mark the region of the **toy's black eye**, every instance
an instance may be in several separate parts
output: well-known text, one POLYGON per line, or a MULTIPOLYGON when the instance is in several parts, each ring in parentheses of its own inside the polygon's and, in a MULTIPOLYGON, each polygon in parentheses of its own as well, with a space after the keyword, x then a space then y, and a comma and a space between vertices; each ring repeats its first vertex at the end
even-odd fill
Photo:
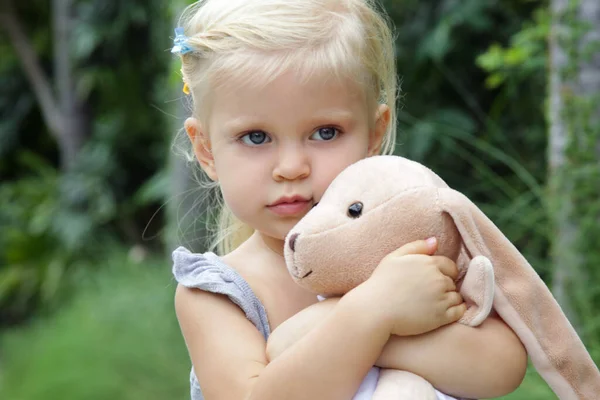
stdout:
POLYGON ((357 218, 361 216, 363 208, 363 204, 361 202, 358 202, 351 204, 348 209, 348 215, 353 218, 357 218))

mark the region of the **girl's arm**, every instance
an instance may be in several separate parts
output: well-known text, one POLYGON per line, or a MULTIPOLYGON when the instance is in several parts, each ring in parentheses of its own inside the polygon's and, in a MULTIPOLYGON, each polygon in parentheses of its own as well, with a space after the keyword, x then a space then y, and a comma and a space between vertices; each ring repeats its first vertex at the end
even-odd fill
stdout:
POLYGON ((383 325, 364 311, 364 302, 354 296, 349 296, 337 304, 334 310, 291 348, 269 364, 265 351, 266 344, 263 337, 239 308, 223 296, 178 286, 175 297, 176 312, 188 350, 204 395, 207 400, 293 399, 310 399, 321 398, 334 400, 351 398, 358 388, 364 376, 377 359, 390 336, 389 326, 383 325), (347 351, 358 347, 362 351, 347 351))
POLYGON ((375 364, 392 333, 403 334, 427 332, 460 319, 466 309, 451 282, 458 274, 457 266, 446 258, 424 255, 433 251, 431 242, 422 240, 410 243, 393 252, 383 260, 367 281, 348 292, 318 324, 275 359, 268 361, 265 340, 253 324, 248 321, 241 309, 224 296, 178 286, 175 297, 176 312, 197 377, 207 400, 327 399, 332 400, 352 398, 368 370, 375 364))
MULTIPOLYGON (((409 371, 424 377, 439 390, 449 395, 471 398, 486 398, 503 396, 515 390, 520 384, 525 374, 527 363, 527 355, 522 344, 512 330, 497 316, 491 316, 480 326, 475 328, 456 323, 444 326, 436 330, 416 336, 391 336, 375 365, 382 367, 409 371)), ((274 359, 283 353, 301 337, 309 332, 331 313, 335 310, 338 299, 329 299, 304 310, 285 322, 273 332, 269 340, 267 351, 269 358, 274 359)))
POLYGON ((457 323, 451 324, 421 335, 404 337, 392 336, 388 342, 376 364, 381 367, 399 369, 409 371, 424 377, 440 391, 456 397, 479 398, 493 398, 506 395, 516 390, 525 376, 527 365, 527 354, 523 345, 513 331, 498 316, 490 316, 478 327, 470 327, 457 323))

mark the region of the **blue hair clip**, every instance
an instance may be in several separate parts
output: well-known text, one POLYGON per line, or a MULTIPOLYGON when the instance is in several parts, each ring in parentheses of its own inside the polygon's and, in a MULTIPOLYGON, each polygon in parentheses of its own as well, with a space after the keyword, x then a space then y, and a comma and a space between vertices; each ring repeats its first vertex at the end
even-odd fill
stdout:
POLYGON ((184 29, 181 27, 177 27, 175 30, 176 37, 174 39, 174 45, 170 53, 182 55, 193 51, 188 42, 188 37, 184 33, 184 29))

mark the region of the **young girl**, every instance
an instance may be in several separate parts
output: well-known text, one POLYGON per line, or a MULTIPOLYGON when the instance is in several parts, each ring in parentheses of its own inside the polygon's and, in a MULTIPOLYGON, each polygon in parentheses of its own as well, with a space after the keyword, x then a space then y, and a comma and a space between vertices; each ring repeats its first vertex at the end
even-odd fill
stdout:
POLYGON ((281 399, 351 399, 358 391, 363 379, 373 365, 402 369, 421 375, 443 392, 462 397, 494 397, 513 391, 523 379, 526 363, 525 351, 513 332, 497 318, 489 318, 479 329, 454 324, 466 309, 454 283, 458 271, 454 262, 435 255, 435 238, 408 244, 383 259, 370 279, 341 298, 318 302, 316 297, 295 285, 288 274, 282 253, 284 238, 291 228, 317 203, 334 177, 348 165, 368 156, 392 152, 395 132, 396 76, 392 35, 382 12, 370 0, 205 0, 187 8, 172 51, 181 55, 184 88, 193 98, 194 114, 184 124, 196 158, 206 175, 218 185, 224 201, 219 256, 213 253, 195 254, 179 247, 173 254, 175 276, 179 284, 175 296, 176 311, 192 362, 191 382, 192 400, 281 399), (283 322, 282 329, 269 336, 283 322))

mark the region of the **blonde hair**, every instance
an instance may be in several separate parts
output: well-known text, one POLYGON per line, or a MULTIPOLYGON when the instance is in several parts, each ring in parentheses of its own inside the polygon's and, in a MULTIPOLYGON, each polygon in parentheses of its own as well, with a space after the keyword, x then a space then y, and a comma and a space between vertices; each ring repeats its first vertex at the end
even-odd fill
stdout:
MULTIPOLYGON (((337 77, 350 77, 364 88, 369 106, 375 107, 379 104, 387 104, 391 113, 389 124, 382 143, 381 153, 388 154, 393 152, 396 134, 396 104, 398 87, 396 73, 393 37, 387 15, 377 7, 375 0, 201 0, 186 8, 179 22, 193 51, 181 56, 183 78, 192 96, 195 116, 202 122, 210 111, 209 92, 234 77, 242 77, 247 82, 265 84, 291 68, 306 80, 316 72, 325 71, 337 77)), ((251 235, 253 230, 240 222, 220 200, 221 208, 214 246, 221 255, 237 247, 251 235)))

